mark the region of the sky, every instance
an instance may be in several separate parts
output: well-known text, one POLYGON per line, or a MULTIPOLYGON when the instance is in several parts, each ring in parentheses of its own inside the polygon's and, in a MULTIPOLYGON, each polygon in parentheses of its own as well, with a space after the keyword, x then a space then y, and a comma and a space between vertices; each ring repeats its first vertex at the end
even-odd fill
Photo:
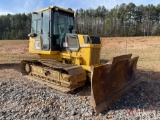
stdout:
MULTIPOLYGON (((9 14, 26 13, 26 14, 34 11, 37 10, 50 6, 56 6, 64 8, 72 8, 74 11, 81 8, 85 9, 92 8, 97 8, 99 6, 104 6, 108 9, 112 9, 113 8, 117 5, 119 5, 123 3, 127 4, 133 1, 133 0, 4 0, 0 0, 0 15, 5 15, 9 13, 9 14)), ((134 0, 134 1, 133 3, 138 6, 139 5, 145 5, 152 4, 156 6, 156 5, 160 4, 160 0, 134 0)))

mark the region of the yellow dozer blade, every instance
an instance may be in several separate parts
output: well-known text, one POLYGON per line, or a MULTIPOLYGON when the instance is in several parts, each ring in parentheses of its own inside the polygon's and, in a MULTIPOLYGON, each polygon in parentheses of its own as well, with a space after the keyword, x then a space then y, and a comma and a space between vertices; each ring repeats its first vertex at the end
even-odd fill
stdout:
POLYGON ((136 77, 136 70, 137 62, 139 57, 137 57, 131 58, 132 54, 125 54, 127 55, 116 56, 118 57, 113 57, 112 61, 104 65, 96 66, 92 66, 91 77, 91 103, 97 113, 99 113, 106 109, 109 106, 116 101, 127 91, 135 85, 136 85, 137 82, 136 77))

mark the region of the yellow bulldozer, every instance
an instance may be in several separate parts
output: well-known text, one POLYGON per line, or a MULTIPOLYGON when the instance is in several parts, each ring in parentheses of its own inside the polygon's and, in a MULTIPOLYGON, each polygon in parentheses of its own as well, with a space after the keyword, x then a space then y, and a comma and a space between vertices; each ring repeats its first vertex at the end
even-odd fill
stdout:
POLYGON ((25 60, 21 61, 21 71, 23 75, 29 76, 34 80, 47 85, 57 90, 64 92, 68 92, 85 85, 87 79, 90 79, 91 85, 91 103, 97 113, 101 112, 118 99, 136 83, 136 69, 138 57, 131 58, 132 54, 126 54, 114 57, 113 57, 111 61, 106 63, 101 63, 100 61, 101 39, 100 37, 87 35, 77 34, 76 29, 76 21, 74 13, 71 9, 65 9, 55 6, 51 6, 34 12, 32 12, 32 19, 31 32, 29 35, 29 52, 39 55, 40 59, 30 60, 25 60))

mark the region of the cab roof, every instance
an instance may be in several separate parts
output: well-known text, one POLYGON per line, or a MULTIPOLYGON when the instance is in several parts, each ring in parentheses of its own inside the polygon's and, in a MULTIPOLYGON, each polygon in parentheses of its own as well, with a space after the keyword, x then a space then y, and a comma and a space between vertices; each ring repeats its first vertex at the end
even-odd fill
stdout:
MULTIPOLYGON (((74 11, 67 9, 62 8, 55 6, 51 6, 38 10, 34 11, 36 12, 40 12, 51 9, 56 8, 59 10, 65 11, 71 13, 75 14, 74 13, 74 11)), ((32 13, 34 13, 33 11, 32 13)))

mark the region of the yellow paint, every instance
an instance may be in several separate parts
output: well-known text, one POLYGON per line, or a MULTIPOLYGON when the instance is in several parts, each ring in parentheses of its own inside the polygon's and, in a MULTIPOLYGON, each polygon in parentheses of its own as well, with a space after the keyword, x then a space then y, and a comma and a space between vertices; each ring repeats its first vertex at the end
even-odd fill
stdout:
POLYGON ((50 6, 36 11, 34 12, 40 12, 51 9, 55 8, 59 8, 57 9, 60 10, 65 11, 71 13, 75 13, 73 11, 65 9, 55 6, 50 6))
POLYGON ((53 59, 59 61, 63 61, 61 60, 67 59, 71 61, 73 65, 74 64, 81 65, 85 70, 90 71, 91 71, 91 61, 94 57, 94 53, 97 57, 97 54, 99 58, 96 59, 98 59, 98 63, 97 61, 96 64, 100 64, 100 51, 101 45, 99 44, 85 44, 84 39, 84 35, 78 35, 79 42, 80 46, 81 44, 84 46, 81 46, 78 52, 62 51, 63 52, 57 51, 43 51, 42 48, 42 40, 40 36, 40 50, 36 50, 35 48, 35 44, 36 38, 34 37, 30 37, 29 48, 29 52, 32 53, 37 54, 42 58, 46 58, 46 59, 48 58, 53 59), (95 48, 99 49, 99 52, 97 53, 92 52, 93 49, 97 49, 95 48), (92 57, 91 59, 91 54, 93 54, 92 57))

